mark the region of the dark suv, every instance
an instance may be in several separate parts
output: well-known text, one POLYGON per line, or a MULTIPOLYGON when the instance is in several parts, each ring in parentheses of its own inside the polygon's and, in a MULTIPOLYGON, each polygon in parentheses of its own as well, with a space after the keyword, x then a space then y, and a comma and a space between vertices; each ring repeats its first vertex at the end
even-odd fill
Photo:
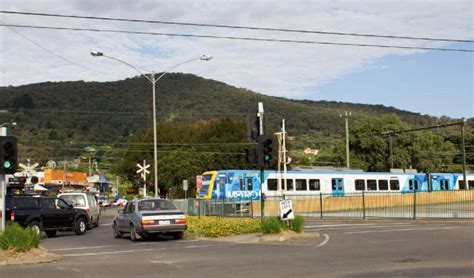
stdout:
POLYGON ((24 227, 31 227, 39 233, 44 230, 48 237, 54 237, 58 230, 72 230, 78 235, 83 235, 86 231, 87 215, 85 211, 80 209, 74 209, 70 204, 59 198, 54 198, 38 197, 23 195, 6 195, 5 213, 6 222, 16 222, 24 227))

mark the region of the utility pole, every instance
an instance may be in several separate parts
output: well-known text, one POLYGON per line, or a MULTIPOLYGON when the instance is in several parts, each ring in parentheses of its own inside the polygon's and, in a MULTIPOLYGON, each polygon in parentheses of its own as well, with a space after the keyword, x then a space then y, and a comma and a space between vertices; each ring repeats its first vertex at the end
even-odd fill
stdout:
POLYGON ((390 150, 390 169, 393 169, 394 167, 394 163, 393 150, 392 135, 389 135, 388 138, 390 150))
POLYGON ((469 189, 469 186, 466 177, 466 159, 465 142, 464 131, 465 121, 463 121, 461 125, 461 130, 462 144, 463 162, 463 177, 465 189, 469 189))
MULTIPOLYGON (((263 136, 264 134, 264 128, 263 123, 264 125, 264 118, 263 120, 264 114, 263 103, 259 101, 258 106, 257 116, 259 119, 259 136, 263 136)), ((264 216, 264 206, 263 193, 264 173, 264 168, 262 165, 260 168, 260 193, 261 213, 261 220, 263 220, 264 216)))
POLYGON ((343 116, 345 119, 345 134, 346 152, 346 167, 349 168, 350 168, 349 148, 349 129, 348 116, 349 118, 351 116, 351 112, 349 112, 345 111, 344 117, 343 115, 340 115, 341 119, 343 116))
POLYGON ((278 187, 278 190, 283 197, 285 196, 287 187, 286 174, 287 169, 286 144, 286 134, 285 119, 282 119, 281 128, 281 132, 275 133, 278 137, 279 148, 278 153, 278 179, 277 183, 278 187), (282 186, 281 179, 282 181, 281 174, 281 164, 283 164, 283 178, 284 182, 282 186))
POLYGON ((283 171, 284 189, 284 195, 283 193, 284 198, 285 198, 287 187, 287 180, 286 176, 287 172, 287 160, 286 151, 287 153, 286 146, 286 132, 285 119, 282 119, 282 127, 283 145, 283 171))

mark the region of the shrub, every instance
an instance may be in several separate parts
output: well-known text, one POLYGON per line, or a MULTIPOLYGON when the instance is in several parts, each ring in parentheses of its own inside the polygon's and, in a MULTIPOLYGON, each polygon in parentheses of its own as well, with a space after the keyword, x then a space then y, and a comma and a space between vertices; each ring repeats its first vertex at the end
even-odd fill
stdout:
POLYGON ((290 221, 290 229, 298 233, 300 233, 303 231, 304 227, 304 221, 305 223, 304 217, 300 215, 296 215, 295 218, 290 221))
POLYGON ((270 218, 265 218, 261 223, 261 229, 264 234, 275 234, 279 233, 283 230, 287 230, 286 224, 285 222, 276 217, 268 217, 270 218))
POLYGON ((4 232, 0 234, 0 248, 4 250, 12 249, 18 252, 25 252, 33 248, 38 248, 41 237, 41 235, 36 233, 35 231, 30 228, 23 229, 18 223, 9 223, 5 228, 4 232))
POLYGON ((209 217, 199 217, 187 216, 187 233, 189 236, 208 237, 217 237, 228 236, 252 233, 260 232, 260 219, 240 218, 231 218, 209 217))

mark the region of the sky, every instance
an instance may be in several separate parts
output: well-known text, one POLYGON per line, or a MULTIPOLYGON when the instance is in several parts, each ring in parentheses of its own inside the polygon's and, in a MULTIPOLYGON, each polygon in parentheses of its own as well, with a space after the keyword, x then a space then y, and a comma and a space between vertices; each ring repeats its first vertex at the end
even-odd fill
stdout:
MULTIPOLYGON (((311 44, 305 44, 184 37, 139 35, 114 33, 43 30, 0 26, 0 86, 13 86, 50 81, 105 81, 118 80, 138 75, 134 69, 110 59, 92 57, 89 51, 98 51, 126 62, 143 71, 165 71, 182 62, 207 54, 214 56, 210 62, 194 61, 181 65, 171 71, 190 73, 268 95, 295 99, 328 100, 370 104, 380 104, 432 116, 474 117, 474 53, 311 44)), ((447 38, 469 40, 474 40, 474 3, 470 0, 409 0, 389 1, 381 0, 339 1, 335 0, 305 1, 224 1, 198 0, 194 1, 144 0, 137 1, 55 0, 1 0, 0 10, 180 22, 337 32, 419 37, 447 38)), ((250 30, 159 24, 73 19, 5 14, 0 12, 0 24, 14 24, 82 28, 130 30, 144 32, 263 38, 343 43, 395 45, 425 47, 474 49, 474 43, 435 42, 429 41, 250 30)))

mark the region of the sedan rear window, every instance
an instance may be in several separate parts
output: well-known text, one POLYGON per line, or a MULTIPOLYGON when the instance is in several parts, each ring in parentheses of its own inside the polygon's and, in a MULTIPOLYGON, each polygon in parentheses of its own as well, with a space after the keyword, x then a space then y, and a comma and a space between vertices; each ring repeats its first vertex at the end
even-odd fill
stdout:
POLYGON ((138 210, 141 211, 165 210, 177 210, 177 209, 171 201, 165 200, 143 200, 145 201, 140 201, 138 204, 138 210))

